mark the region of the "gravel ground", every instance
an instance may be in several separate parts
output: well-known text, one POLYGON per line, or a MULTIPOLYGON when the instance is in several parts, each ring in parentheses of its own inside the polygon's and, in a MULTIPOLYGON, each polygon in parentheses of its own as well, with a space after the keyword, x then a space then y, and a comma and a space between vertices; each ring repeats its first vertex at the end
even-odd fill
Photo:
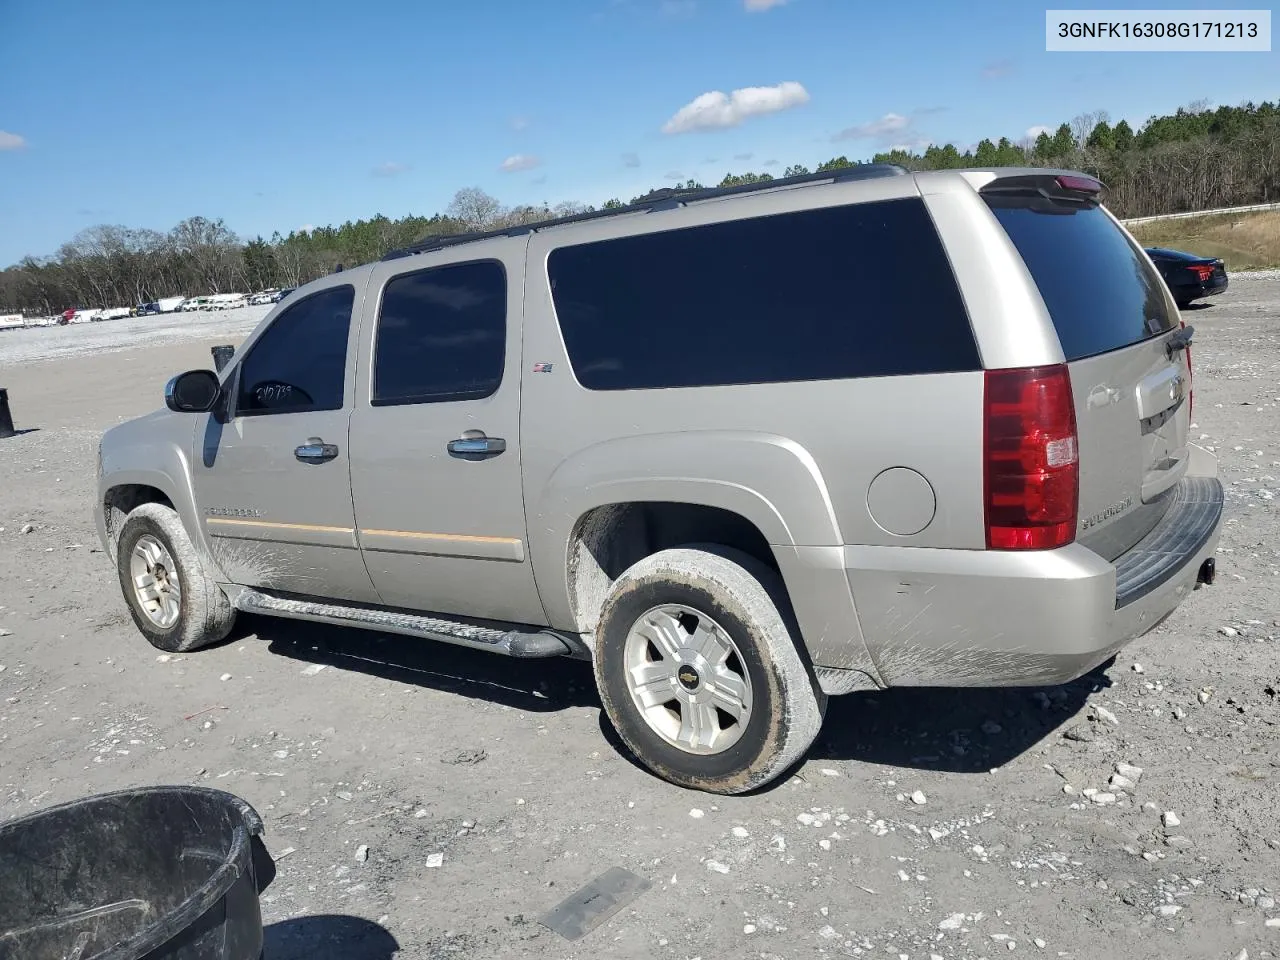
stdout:
POLYGON ((251 332, 273 306, 267 305, 220 311, 200 311, 125 318, 119 320, 6 330, 0 336, 0 371, 12 364, 124 350, 146 343, 153 346, 221 335, 237 343, 251 332))
POLYGON ((280 875, 264 895, 269 960, 374 960, 391 957, 695 958, 790 957, 996 958, 1009 952, 1067 958, 1251 958, 1280 956, 1277 693, 1280 683, 1280 532, 1275 497, 1280 488, 1280 276, 1234 276, 1229 294, 1185 315, 1196 327, 1195 435, 1217 452, 1229 499, 1216 586, 1196 592, 1163 626, 1126 649, 1112 667, 1060 689, 896 692, 833 699, 822 737, 794 777, 753 797, 721 798, 683 791, 650 777, 627 758, 601 716, 588 668, 573 662, 526 662, 351 630, 265 620, 245 621, 227 644, 194 655, 160 656, 135 632, 89 521, 95 443, 105 426, 157 407, 166 376, 209 361, 208 347, 253 321, 222 314, 7 334, 0 340, 0 383, 9 386, 21 435, 0 445, 0 820, 110 788, 166 782, 209 784, 241 794, 263 814, 280 875), (653 885, 585 940, 567 942, 537 923, 539 915, 614 865, 639 873, 653 885))

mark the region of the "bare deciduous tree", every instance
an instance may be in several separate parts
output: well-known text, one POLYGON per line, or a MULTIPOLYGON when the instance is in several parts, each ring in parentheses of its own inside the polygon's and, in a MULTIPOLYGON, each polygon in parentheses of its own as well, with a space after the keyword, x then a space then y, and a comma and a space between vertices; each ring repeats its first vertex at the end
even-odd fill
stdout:
POLYGON ((495 222, 503 212, 501 203, 478 187, 469 187, 458 190, 446 210, 447 216, 464 224, 468 230, 477 231, 484 230, 495 222))

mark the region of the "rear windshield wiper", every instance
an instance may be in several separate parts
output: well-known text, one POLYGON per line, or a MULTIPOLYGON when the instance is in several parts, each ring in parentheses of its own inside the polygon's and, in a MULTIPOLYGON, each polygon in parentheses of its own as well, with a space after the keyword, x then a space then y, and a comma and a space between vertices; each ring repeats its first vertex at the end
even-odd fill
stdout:
POLYGON ((1194 327, 1189 325, 1180 329, 1165 341, 1165 348, 1167 356, 1172 359, 1175 354, 1191 346, 1194 333, 1194 327))

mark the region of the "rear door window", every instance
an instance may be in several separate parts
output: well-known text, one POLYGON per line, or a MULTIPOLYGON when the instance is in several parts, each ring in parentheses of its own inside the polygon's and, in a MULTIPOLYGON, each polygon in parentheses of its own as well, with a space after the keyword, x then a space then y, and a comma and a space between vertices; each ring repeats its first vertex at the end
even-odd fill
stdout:
POLYGON ((989 197, 987 201, 1028 268, 1049 311, 1067 361, 1073 361, 1123 348, 1169 331, 1178 324, 1166 305, 1162 279, 1101 208, 1035 207, 1019 197, 989 197))
POLYGON ((380 307, 375 352, 372 405, 377 406, 477 400, 493 395, 501 384, 505 363, 506 341, 507 286, 504 266, 494 259, 426 269, 396 276, 386 284, 380 307))
POLYGON ((584 387, 597 391, 821 380, 978 370, 981 364, 962 298, 933 223, 919 197, 809 210, 652 233, 559 248, 549 254, 548 271, 555 308, 574 374, 584 387))

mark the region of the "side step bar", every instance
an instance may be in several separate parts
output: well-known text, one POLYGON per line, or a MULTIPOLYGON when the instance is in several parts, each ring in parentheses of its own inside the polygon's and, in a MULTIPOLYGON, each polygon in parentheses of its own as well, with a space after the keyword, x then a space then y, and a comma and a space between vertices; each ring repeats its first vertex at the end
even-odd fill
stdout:
POLYGON ((546 658, 562 656, 589 658, 588 650, 576 637, 564 636, 550 630, 524 629, 504 629, 470 624, 419 614, 285 597, 250 589, 242 589, 235 598, 234 606, 245 613, 274 616, 371 629, 474 648, 517 658, 546 658))

